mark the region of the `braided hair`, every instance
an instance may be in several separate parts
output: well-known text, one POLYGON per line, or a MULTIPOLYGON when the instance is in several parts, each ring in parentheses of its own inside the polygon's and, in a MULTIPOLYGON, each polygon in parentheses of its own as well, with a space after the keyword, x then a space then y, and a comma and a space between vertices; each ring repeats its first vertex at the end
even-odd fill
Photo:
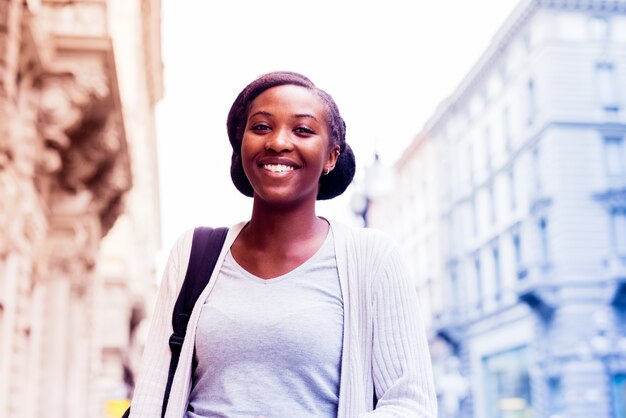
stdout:
POLYGON ((246 86, 239 94, 233 103, 227 117, 227 129, 229 140, 233 149, 230 172, 233 183, 240 192, 249 197, 253 197, 254 191, 243 169, 241 158, 241 146, 244 132, 252 102, 262 93, 270 88, 285 85, 294 85, 308 89, 320 98, 326 109, 326 119, 329 130, 329 146, 339 145, 340 153, 334 169, 326 175, 321 175, 317 199, 321 200, 331 199, 343 193, 352 181, 355 171, 355 156, 345 139, 346 125, 339 112, 337 105, 329 94, 315 86, 311 80, 300 74, 293 72, 271 72, 261 76, 246 86))

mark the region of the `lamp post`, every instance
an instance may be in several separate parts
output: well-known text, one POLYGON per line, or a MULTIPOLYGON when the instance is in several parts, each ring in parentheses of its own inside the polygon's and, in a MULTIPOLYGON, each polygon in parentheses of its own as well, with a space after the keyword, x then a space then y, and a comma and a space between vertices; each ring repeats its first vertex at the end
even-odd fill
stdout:
POLYGON ((362 221, 363 227, 368 227, 367 216, 370 204, 370 200, 362 186, 357 184, 356 189, 352 197, 351 206, 352 210, 362 221))
POLYGON ((612 374, 610 366, 610 359, 613 354, 612 341, 608 334, 610 323, 610 319, 605 311, 596 311, 592 317, 595 328, 595 334, 588 343, 594 356, 599 359, 602 365, 604 376, 606 380, 606 387, 608 403, 607 408, 609 418, 616 418, 614 404, 615 403, 612 384, 612 374))
POLYGON ((460 361, 456 356, 451 356, 446 360, 444 373, 437 381, 437 390, 440 396, 440 407, 443 414, 444 418, 458 418, 460 414, 461 405, 463 401, 467 396, 469 392, 469 381, 460 372, 460 361))
POLYGON ((396 181, 396 174, 393 168, 385 164, 381 160, 377 151, 374 155, 374 162, 365 167, 365 171, 364 180, 361 184, 357 184, 352 200, 351 206, 354 213, 362 219, 364 228, 369 226, 368 215, 370 207, 372 201, 385 197, 392 191, 396 181))

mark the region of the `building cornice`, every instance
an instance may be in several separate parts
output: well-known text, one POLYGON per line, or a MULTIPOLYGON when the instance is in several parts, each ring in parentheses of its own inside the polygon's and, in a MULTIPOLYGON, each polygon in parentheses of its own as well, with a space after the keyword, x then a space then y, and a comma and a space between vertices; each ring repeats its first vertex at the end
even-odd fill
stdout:
POLYGON ((454 110, 456 106, 471 94, 488 73, 487 69, 491 68, 508 48, 511 42, 532 16, 540 9, 548 9, 568 11, 581 11, 603 13, 626 13, 626 0, 522 0, 515 8, 501 26, 491 40, 490 44, 450 96, 441 102, 433 114, 425 123, 423 131, 432 131, 442 119, 444 115, 454 110))
MULTIPOLYGON (((493 37, 489 46, 478 59, 474 65, 450 97, 449 103, 457 103, 473 92, 477 84, 481 82, 488 73, 488 69, 496 62, 509 47, 512 39, 522 30, 528 21, 540 9, 548 9, 568 11, 587 11, 618 13, 626 13, 626 0, 522 0, 515 8, 501 26, 493 37)), ((449 106, 440 108, 440 113, 431 118, 434 122, 439 120, 443 114, 448 111, 449 106)))
POLYGON ((566 10, 587 10, 609 12, 613 13, 618 12, 626 12, 626 1, 622 0, 535 0, 541 8, 548 8, 566 10))

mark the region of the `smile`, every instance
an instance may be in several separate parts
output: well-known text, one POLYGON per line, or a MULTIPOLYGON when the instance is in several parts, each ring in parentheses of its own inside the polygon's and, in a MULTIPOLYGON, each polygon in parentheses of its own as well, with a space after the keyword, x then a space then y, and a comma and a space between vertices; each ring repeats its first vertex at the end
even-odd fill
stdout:
POLYGON ((292 171, 295 169, 293 166, 290 166, 282 164, 263 164, 262 167, 267 170, 274 173, 280 173, 292 171))

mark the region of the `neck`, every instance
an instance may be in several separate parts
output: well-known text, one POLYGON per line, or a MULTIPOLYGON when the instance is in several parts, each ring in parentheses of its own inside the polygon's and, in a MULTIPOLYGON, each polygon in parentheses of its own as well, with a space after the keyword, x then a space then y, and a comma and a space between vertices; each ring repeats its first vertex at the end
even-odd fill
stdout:
POLYGON ((324 233, 327 229, 327 222, 317 217, 315 211, 315 204, 307 205, 301 207, 280 209, 272 208, 268 208, 261 203, 254 201, 251 219, 246 228, 250 238, 259 245, 268 246, 280 246, 299 241, 306 240, 315 236, 320 233, 324 233))

